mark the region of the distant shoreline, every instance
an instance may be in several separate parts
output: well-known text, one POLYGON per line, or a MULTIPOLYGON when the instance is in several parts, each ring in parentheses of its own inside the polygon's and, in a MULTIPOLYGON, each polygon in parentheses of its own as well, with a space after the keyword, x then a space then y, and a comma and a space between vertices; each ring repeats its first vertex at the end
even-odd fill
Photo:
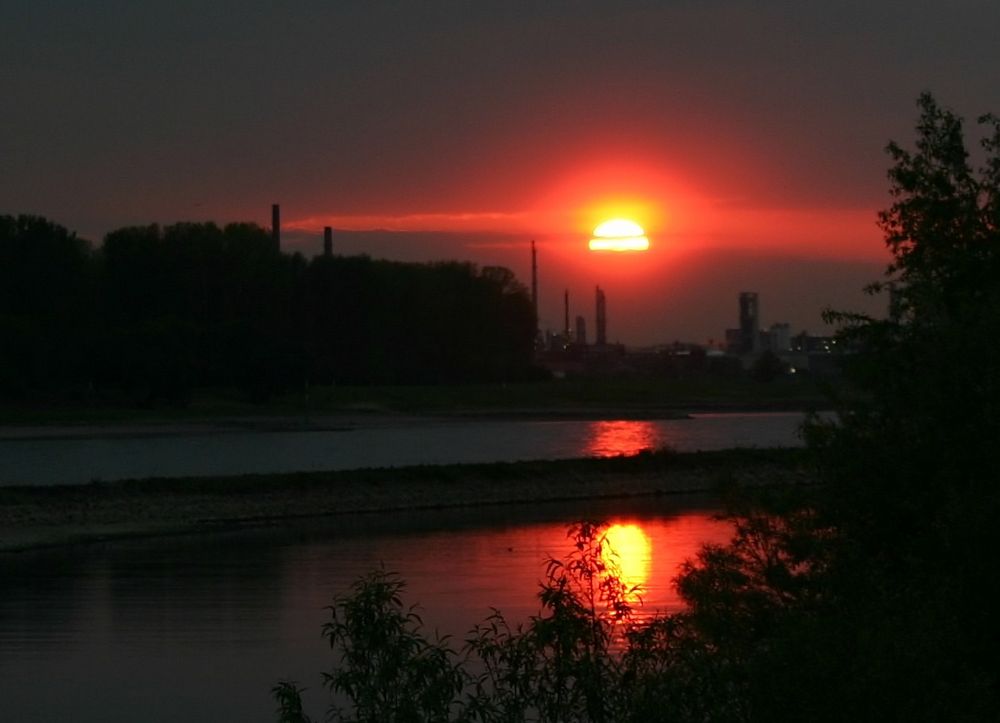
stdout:
POLYGON ((467 421, 576 421, 625 420, 644 421, 688 419, 697 414, 783 413, 821 411, 818 407, 800 403, 760 404, 719 403, 694 407, 652 407, 638 408, 618 407, 596 408, 494 409, 472 409, 421 414, 383 411, 350 411, 309 415, 273 414, 261 415, 149 419, 130 421, 98 422, 84 421, 74 422, 56 421, 45 423, 0 424, 0 441, 52 439, 113 439, 161 436, 188 436, 256 432, 286 432, 349 431, 353 429, 467 421))
POLYGON ((713 491, 726 481, 746 485, 810 482, 801 449, 770 449, 681 454, 666 452, 644 453, 631 457, 486 464, 426 466, 329 472, 172 479, 132 480, 81 485, 0 488, 0 555, 30 549, 129 538, 207 532, 243 527, 289 525, 301 520, 407 510, 465 508, 588 499, 626 499, 713 491))
POLYGON ((381 424, 402 419, 617 419, 628 420, 673 419, 700 412, 745 412, 810 411, 830 407, 825 385, 806 377, 790 377, 763 383, 744 378, 693 377, 673 378, 588 378, 512 383, 478 383, 428 386, 362 386, 318 385, 276 395, 261 403, 254 403, 233 389, 204 389, 183 400, 140 403, 121 394, 82 394, 74 399, 41 399, 0 402, 0 435, 11 435, 13 430, 28 428, 80 427, 217 426, 222 424, 245 429, 302 428, 327 423, 381 424))

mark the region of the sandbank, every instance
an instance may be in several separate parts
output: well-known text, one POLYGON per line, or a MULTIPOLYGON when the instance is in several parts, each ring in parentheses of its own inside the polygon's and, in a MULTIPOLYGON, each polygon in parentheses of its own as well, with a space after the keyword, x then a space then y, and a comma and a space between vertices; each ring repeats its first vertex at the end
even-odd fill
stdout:
POLYGON ((0 552, 6 553, 46 546, 88 543, 116 538, 204 532, 229 528, 291 524, 306 519, 406 510, 463 508, 593 499, 627 499, 710 492, 725 485, 806 484, 811 479, 801 450, 735 450, 693 453, 649 452, 630 457, 487 464, 451 465, 228 477, 129 480, 78 485, 0 488, 0 552))

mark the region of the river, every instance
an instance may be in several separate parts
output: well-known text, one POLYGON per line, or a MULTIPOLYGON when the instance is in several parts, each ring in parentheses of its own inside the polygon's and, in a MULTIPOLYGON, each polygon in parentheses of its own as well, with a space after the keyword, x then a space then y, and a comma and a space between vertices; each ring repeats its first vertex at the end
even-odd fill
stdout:
POLYGON ((0 438, 0 485, 85 484, 95 480, 331 470, 431 464, 478 463, 632 454, 642 449, 668 446, 678 451, 714 450, 738 447, 774 447, 799 445, 797 430, 804 417, 802 413, 719 413, 693 415, 688 419, 632 421, 608 420, 476 420, 364 424, 318 431, 223 431, 177 434, 0 438))
POLYGON ((280 679, 293 679, 309 688, 305 698, 312 715, 321 720, 327 703, 319 672, 329 669, 331 654, 319 630, 330 614, 323 609, 357 577, 381 564, 404 575, 408 583, 406 601, 421 603, 427 628, 460 636, 497 606, 515 623, 539 611, 536 596, 547 556, 562 557, 568 550, 567 523, 575 519, 601 517, 616 523, 624 575, 644 588, 644 610, 677 610, 680 604, 670 583, 683 559, 693 556, 702 543, 727 539, 730 528, 712 517, 712 509, 682 497, 660 501, 551 504, 477 511, 408 513, 323 521, 290 528, 103 543, 0 556, 0 695, 4 720, 34 723, 43 721, 106 722, 244 721, 250 723, 276 720, 269 688, 280 679))
MULTIPOLYGON (((645 610, 673 611, 681 605, 670 584, 680 564, 704 543, 727 539, 729 528, 712 517, 711 501, 699 505, 677 497, 658 500, 523 505, 491 509, 388 514, 329 519, 272 529, 101 543, 0 555, 0 697, 5 717, 19 721, 272 721, 274 705, 268 689, 280 679, 295 679, 310 689, 305 697, 313 715, 323 716, 326 696, 319 673, 330 666, 330 651, 319 633, 330 601, 360 575, 382 564, 408 580, 407 601, 422 603, 427 627, 460 637, 496 605, 514 622, 539 611, 536 596, 547 558, 568 552, 567 525, 576 519, 602 517, 618 525, 624 572, 644 589, 645 610)), ((626 454, 667 445, 680 451, 795 445, 802 414, 706 414, 683 420, 615 421, 473 421, 366 425, 312 432, 276 431, 4 439, 0 443, 0 484, 86 483, 93 479, 334 469, 440 463, 508 461, 626 454)))

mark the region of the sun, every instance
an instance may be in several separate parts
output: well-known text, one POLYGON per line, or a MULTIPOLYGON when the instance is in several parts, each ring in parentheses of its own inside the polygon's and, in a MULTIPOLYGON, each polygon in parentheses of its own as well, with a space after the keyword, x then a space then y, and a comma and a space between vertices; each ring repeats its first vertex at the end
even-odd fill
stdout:
POLYGON ((594 251, 615 251, 619 252, 634 251, 646 251, 649 247, 649 241, 642 227, 630 220, 618 218, 602 222, 593 230, 593 236, 589 242, 589 250, 594 251))

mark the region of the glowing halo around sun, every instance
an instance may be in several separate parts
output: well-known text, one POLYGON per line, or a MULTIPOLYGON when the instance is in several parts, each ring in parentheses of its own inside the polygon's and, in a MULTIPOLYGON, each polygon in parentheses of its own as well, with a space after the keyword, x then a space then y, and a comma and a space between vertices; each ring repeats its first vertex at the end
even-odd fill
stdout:
POLYGON ((608 251, 625 252, 646 251, 649 247, 649 241, 643 229, 635 222, 625 219, 611 219, 600 224, 593 230, 593 236, 589 242, 589 250, 594 251, 608 251))

